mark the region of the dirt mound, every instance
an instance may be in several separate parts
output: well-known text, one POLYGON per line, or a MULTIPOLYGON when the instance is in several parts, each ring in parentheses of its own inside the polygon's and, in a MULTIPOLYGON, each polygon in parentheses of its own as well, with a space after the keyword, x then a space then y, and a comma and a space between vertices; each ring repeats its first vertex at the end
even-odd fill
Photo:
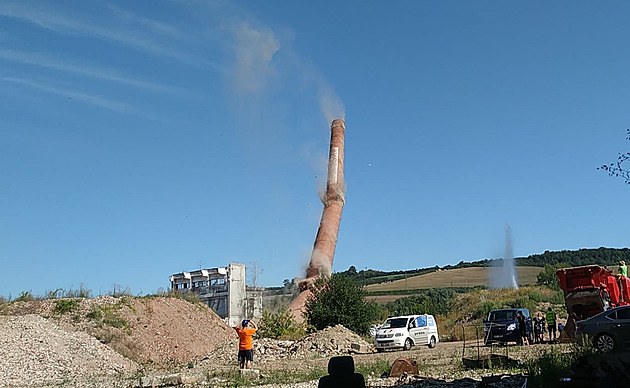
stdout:
POLYGON ((130 333, 126 338, 125 345, 130 344, 132 351, 136 353, 140 361, 161 363, 174 361, 185 362, 202 358, 213 352, 215 348, 229 341, 237 339, 235 331, 223 322, 221 318, 209 308, 202 304, 194 304, 181 299, 173 298, 150 298, 146 299, 135 299, 132 304, 132 309, 125 311, 124 316, 129 323, 130 333))
POLYGON ((35 314, 49 318, 65 330, 84 332, 93 336, 121 354, 135 361, 145 364, 165 365, 174 363, 179 364, 202 358, 213 352, 216 347, 237 338, 234 330, 229 327, 211 309, 200 303, 191 303, 183 299, 168 297, 149 297, 145 298, 101 296, 93 299, 57 299, 14 303, 8 306, 4 312, 9 315, 35 314))
POLYGON ((99 376, 128 375, 136 370, 135 363, 125 358, 86 333, 74 332, 67 332, 48 320, 38 315, 18 316, 0 316, 0 385, 17 386, 34 386, 59 384, 69 380, 93 379, 99 376))

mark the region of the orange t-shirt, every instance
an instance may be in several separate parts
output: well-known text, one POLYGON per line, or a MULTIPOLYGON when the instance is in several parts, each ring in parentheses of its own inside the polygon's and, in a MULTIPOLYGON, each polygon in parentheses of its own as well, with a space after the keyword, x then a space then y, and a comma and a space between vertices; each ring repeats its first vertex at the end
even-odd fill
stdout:
POLYGON ((243 329, 235 328, 236 331, 239 337, 239 350, 248 350, 253 348, 252 340, 252 336, 256 331, 256 329, 251 328, 253 329, 247 328, 243 329))

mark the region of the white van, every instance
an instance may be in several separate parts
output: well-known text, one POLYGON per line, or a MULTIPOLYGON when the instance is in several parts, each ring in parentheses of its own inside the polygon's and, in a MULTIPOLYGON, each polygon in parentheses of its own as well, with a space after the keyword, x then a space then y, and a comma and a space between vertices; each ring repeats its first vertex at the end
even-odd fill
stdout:
POLYGON ((434 348, 439 340, 437 326, 433 315, 424 314, 422 315, 412 315, 392 317, 388 318, 380 327, 376 333, 374 340, 375 349, 380 352, 386 349, 400 348, 407 350, 416 345, 426 345, 430 348, 434 348))

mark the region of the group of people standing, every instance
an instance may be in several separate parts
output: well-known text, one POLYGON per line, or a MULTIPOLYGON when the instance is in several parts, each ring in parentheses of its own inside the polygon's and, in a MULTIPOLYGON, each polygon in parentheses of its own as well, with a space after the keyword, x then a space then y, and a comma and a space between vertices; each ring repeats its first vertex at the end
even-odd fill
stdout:
MULTIPOLYGON (((557 316, 550 306, 545 313, 539 312, 534 315, 532 321, 533 339, 532 343, 543 343, 545 330, 549 332, 549 341, 556 340, 557 336, 556 326, 557 320, 557 316)), ((527 329, 527 323, 526 318, 521 311, 518 311, 516 319, 519 332, 519 338, 517 342, 520 345, 530 345, 529 333, 527 329)))
POLYGON ((545 331, 549 332, 548 333, 549 341, 554 341, 557 337, 557 316, 550 306, 545 313, 539 312, 533 317, 532 324, 534 332, 534 343, 543 343, 545 331))

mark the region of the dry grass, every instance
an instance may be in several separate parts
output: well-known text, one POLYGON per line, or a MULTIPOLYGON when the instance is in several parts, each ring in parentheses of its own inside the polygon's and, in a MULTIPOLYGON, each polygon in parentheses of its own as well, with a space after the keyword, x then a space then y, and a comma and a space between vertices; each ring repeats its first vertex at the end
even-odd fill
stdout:
MULTIPOLYGON (((367 292, 374 291, 389 291, 396 290, 458 287, 489 286, 488 278, 499 275, 500 268, 496 267, 471 267, 439 271, 407 278, 390 282, 369 285, 365 288, 367 292)), ((517 267, 517 281, 519 285, 535 284, 537 274, 543 269, 540 267, 517 267)))

